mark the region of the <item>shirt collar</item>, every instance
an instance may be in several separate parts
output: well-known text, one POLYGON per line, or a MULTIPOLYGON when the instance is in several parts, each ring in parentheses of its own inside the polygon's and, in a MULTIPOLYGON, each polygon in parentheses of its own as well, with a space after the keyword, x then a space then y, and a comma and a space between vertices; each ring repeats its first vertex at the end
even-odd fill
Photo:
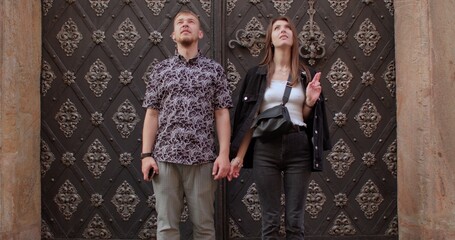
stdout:
MULTIPOLYGON (((198 49, 197 55, 195 57, 188 60, 188 63, 193 63, 191 62, 197 61, 198 58, 202 56, 202 54, 200 50, 198 49)), ((186 62, 186 60, 183 56, 179 54, 177 50, 175 50, 175 56, 180 60, 186 62)))

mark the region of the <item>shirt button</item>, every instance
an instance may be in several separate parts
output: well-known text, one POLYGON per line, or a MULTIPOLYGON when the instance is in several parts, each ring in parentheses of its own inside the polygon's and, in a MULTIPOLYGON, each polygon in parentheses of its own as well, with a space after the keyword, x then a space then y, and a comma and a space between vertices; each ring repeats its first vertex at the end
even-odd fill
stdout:
POLYGON ((318 134, 318 132, 319 131, 315 130, 315 134, 318 134))
POLYGON ((316 145, 315 147, 316 151, 318 148, 316 145))
POLYGON ((244 97, 245 102, 247 99, 248 101, 248 97, 244 97))

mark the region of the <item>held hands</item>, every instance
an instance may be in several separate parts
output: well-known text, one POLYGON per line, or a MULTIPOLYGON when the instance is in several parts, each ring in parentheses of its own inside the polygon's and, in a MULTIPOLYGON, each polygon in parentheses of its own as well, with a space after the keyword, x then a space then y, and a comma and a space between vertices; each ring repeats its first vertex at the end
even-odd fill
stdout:
POLYGON ((306 99, 305 104, 310 107, 313 107, 318 99, 322 90, 322 89, 320 81, 321 72, 317 72, 311 82, 310 81, 306 89, 306 99))
POLYGON ((218 180, 223 178, 227 176, 229 173, 230 167, 229 162, 229 158, 227 157, 222 156, 218 156, 214 163, 212 171, 212 175, 214 176, 214 180, 218 180))
POLYGON ((243 166, 243 162, 239 157, 235 157, 231 162, 230 169, 229 173, 227 177, 228 181, 230 181, 235 178, 238 178, 240 174, 240 171, 243 166))

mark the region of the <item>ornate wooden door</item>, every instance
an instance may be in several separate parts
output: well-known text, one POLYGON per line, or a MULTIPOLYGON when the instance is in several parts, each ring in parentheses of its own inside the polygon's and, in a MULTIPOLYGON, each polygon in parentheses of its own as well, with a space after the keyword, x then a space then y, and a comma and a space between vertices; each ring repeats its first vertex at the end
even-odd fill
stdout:
MULTIPOLYGON (((236 87, 248 69, 259 62, 263 45, 262 41, 269 19, 280 14, 290 16, 295 21, 302 45, 301 54, 308 64, 323 72, 322 82, 328 108, 333 148, 326 155, 325 171, 312 176, 306 211, 306 231, 309 239, 333 239, 350 236, 354 239, 397 239, 396 173, 395 73, 394 69, 393 0, 219 0, 43 0, 43 54, 41 84, 42 104, 41 162, 42 184, 42 239, 154 239, 156 218, 152 185, 141 180, 139 157, 144 110, 141 106, 148 74, 153 65, 174 53, 174 44, 169 37, 172 31, 172 16, 182 8, 188 8, 199 14, 205 35, 200 45, 203 54, 215 59, 224 65, 236 99, 236 87)), ((243 170, 239 179, 229 183, 221 181, 216 203, 217 239, 260 239, 260 207, 251 171, 243 170)), ((186 209, 182 214, 182 239, 191 239, 191 227, 186 209)))
MULTIPOLYGON (((325 170, 321 173, 312 174, 307 201, 305 226, 308 239, 333 239, 351 237, 355 239, 397 239, 396 175, 396 158, 395 81, 393 22, 393 1, 367 0, 357 1, 341 0, 269 1, 251 0, 249 1, 228 1, 226 16, 226 28, 228 43, 226 47, 227 70, 240 73, 231 75, 238 79, 245 74, 248 67, 259 61, 263 45, 261 41, 270 18, 279 14, 290 16, 296 24, 299 32, 298 38, 302 45, 300 54, 309 65, 322 72, 321 80, 325 97, 333 147, 326 155, 325 170)), ((229 229, 229 237, 235 239, 260 239, 260 207, 256 187, 250 171, 245 170, 239 179, 227 184, 228 192, 227 196, 229 229)))

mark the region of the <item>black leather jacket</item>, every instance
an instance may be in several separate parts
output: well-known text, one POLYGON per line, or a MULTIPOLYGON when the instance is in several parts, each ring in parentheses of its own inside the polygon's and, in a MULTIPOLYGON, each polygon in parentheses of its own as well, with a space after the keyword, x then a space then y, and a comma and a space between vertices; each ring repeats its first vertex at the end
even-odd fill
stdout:
MULTIPOLYGON (((241 142, 247 131, 251 128, 252 124, 262 102, 267 85, 267 66, 257 66, 250 69, 244 79, 240 90, 235 112, 234 119, 230 153, 231 157, 235 157, 240 146, 241 142)), ((307 125, 307 134, 313 149, 313 171, 323 171, 323 151, 331 148, 329 136, 329 130, 326 117, 322 92, 309 118, 313 121, 306 121, 307 125)), ((255 139, 253 138, 250 143, 246 154, 244 158, 244 167, 249 168, 253 167, 253 149, 255 139)), ((315 70, 310 70, 313 77, 315 73, 315 70)), ((305 90, 306 84, 302 84, 305 90)), ((301 81, 305 83, 306 78, 301 81)))

